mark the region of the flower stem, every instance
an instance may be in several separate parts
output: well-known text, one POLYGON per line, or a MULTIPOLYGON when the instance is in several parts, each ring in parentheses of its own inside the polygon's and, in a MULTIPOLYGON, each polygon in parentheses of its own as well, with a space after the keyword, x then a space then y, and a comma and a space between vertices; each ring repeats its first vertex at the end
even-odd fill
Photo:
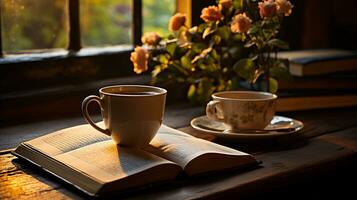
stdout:
POLYGON ((271 66, 270 57, 270 52, 267 53, 267 58, 265 70, 266 87, 266 92, 270 92, 270 80, 269 82, 270 76, 270 64, 271 66))

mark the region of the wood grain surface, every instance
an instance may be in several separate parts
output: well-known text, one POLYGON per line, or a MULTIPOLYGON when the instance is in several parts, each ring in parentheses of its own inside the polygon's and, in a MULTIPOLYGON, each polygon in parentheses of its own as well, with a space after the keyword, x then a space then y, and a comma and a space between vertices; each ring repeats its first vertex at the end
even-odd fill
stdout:
MULTIPOLYGON (((224 141, 214 136, 197 131, 187 125, 193 117, 202 115, 202 109, 182 105, 169 109, 165 117, 165 123, 195 136, 219 143, 252 153, 263 162, 261 166, 255 169, 251 169, 221 173, 203 177, 180 179, 174 182, 157 185, 142 189, 121 194, 117 197, 132 199, 192 199, 207 198, 212 199, 232 197, 237 198, 246 198, 254 197, 259 199, 268 194, 286 194, 292 191, 296 193, 296 198, 304 197, 304 193, 299 190, 293 190, 294 186, 302 191, 310 191, 314 188, 315 195, 321 195, 317 192, 317 186, 312 184, 319 179, 325 195, 335 194, 339 186, 344 192, 339 195, 348 195, 346 181, 357 177, 353 172, 357 164, 357 113, 356 108, 346 109, 321 110, 293 113, 282 113, 286 116, 297 118, 305 123, 305 129, 292 137, 261 141, 237 142, 224 141), (334 182, 342 178, 342 182, 334 182)), ((88 197, 70 186, 40 169, 10 154, 5 148, 14 148, 18 143, 58 129, 79 124, 84 122, 79 118, 29 124, 13 127, 2 128, 0 132, 0 146, 3 150, 0 154, 0 199, 88 199, 88 197)))

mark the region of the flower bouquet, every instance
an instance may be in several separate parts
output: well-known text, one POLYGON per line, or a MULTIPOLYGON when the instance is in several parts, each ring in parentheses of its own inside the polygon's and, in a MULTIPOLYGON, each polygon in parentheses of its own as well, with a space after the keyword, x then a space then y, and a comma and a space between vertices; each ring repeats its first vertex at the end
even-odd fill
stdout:
POLYGON ((216 6, 210 6, 203 9, 201 16, 203 23, 193 27, 185 27, 186 15, 178 13, 171 17, 168 28, 172 33, 166 37, 162 37, 153 32, 145 33, 142 38, 143 46, 137 46, 130 56, 134 66, 134 71, 139 74, 151 69, 152 84, 184 87, 191 102, 196 103, 206 103, 211 97, 211 93, 228 90, 263 90, 275 93, 278 88, 278 79, 289 78, 289 72, 283 62, 276 57, 278 50, 289 48, 288 44, 277 37, 283 18, 291 14, 293 6, 288 0, 266 0, 262 1, 248 0, 218 0, 216 6))

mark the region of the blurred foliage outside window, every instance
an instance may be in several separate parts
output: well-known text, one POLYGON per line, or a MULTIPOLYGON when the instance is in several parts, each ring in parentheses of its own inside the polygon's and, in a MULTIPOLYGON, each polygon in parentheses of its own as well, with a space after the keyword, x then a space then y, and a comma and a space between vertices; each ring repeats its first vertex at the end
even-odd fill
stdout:
MULTIPOLYGON (((68 0, 0 0, 2 12, 2 29, 3 49, 5 53, 11 53, 22 52, 30 50, 39 49, 66 48, 69 40, 68 37, 69 21, 68 12, 68 0)), ((128 44, 132 44, 132 28, 133 24, 132 19, 132 1, 128 0, 80 0, 80 19, 82 43, 84 47, 128 44)), ((162 35, 168 34, 167 26, 169 19, 175 11, 176 0, 143 0, 143 32, 155 31, 162 35)))
POLYGON ((34 49, 61 48, 65 48, 68 42, 67 32, 68 34, 68 12, 66 8, 67 0, 50 0, 52 1, 44 0, 1 0, 2 18, 2 33, 3 49, 6 53, 10 53, 27 50, 34 49))
POLYGON ((128 44, 132 44, 132 33, 131 29, 132 25, 132 1, 128 0, 80 0, 80 10, 81 30, 83 46, 104 46, 109 45, 128 44))
POLYGON ((168 23, 171 16, 175 13, 176 9, 176 1, 174 0, 143 0, 143 32, 156 32, 160 34, 158 35, 165 36, 169 34, 168 27, 168 23))

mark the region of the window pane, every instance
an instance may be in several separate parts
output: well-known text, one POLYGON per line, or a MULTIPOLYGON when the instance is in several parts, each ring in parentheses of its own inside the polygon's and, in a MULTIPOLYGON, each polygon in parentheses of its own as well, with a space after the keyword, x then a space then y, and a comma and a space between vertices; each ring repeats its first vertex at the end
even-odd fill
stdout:
POLYGON ((3 50, 7 53, 16 52, 25 50, 36 49, 59 48, 65 48, 68 41, 68 23, 67 0, 50 0, 52 1, 45 0, 1 0, 2 14, 2 24, 3 50))
POLYGON ((175 13, 176 7, 176 1, 174 0, 143 0, 143 31, 146 32, 157 32, 161 35, 166 35, 169 33, 168 28, 168 23, 171 16, 175 13))
POLYGON ((132 19, 131 11, 132 9, 132 0, 80 0, 81 25, 82 41, 84 46, 96 46, 126 44, 132 44, 132 35, 131 31, 132 19))

